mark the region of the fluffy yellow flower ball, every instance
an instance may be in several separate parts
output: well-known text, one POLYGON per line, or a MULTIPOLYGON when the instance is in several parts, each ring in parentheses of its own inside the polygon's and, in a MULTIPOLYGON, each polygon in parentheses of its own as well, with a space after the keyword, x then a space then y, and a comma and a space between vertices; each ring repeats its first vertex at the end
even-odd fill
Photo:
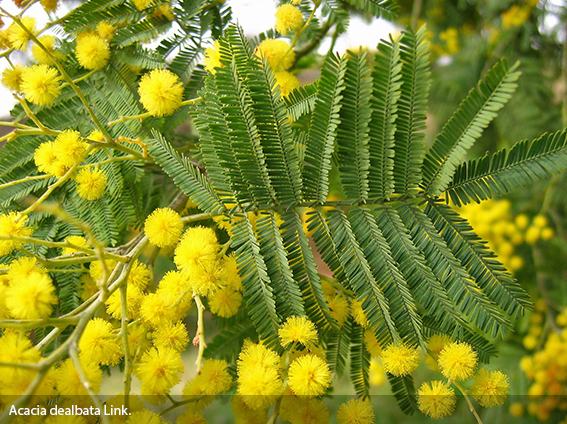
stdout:
POLYGON ((75 178, 77 184, 76 189, 79 196, 87 200, 96 200, 103 196, 107 182, 107 177, 104 171, 98 168, 85 168, 80 171, 75 178))
POLYGON ((477 365, 477 355, 468 343, 454 342, 445 346, 441 351, 438 358, 438 364, 443 375, 448 378, 457 381, 466 380, 472 376, 477 365))
POLYGON ((204 61, 205 69, 213 74, 217 73, 215 68, 223 66, 220 60, 220 46, 219 42, 215 39, 213 47, 209 47, 205 50, 204 55, 204 61))
MULTIPOLYGON (((60 395, 67 396, 82 396, 87 398, 89 395, 83 384, 74 364, 70 358, 66 360, 56 372, 56 381, 57 391, 60 395)), ((92 390, 96 393, 99 391, 103 378, 103 373, 101 368, 96 364, 90 361, 81 358, 81 364, 92 390)))
POLYGON ((418 391, 418 408, 426 415, 436 419, 451 415, 454 411, 456 403, 456 397, 453 389, 441 381, 433 381, 429 384, 425 381, 418 391))
POLYGON ((17 92, 19 92, 22 81, 22 76, 23 72, 26 68, 20 65, 16 65, 12 68, 6 68, 2 73, 1 81, 4 86, 10 90, 17 92))
POLYGON ((487 408, 497 406, 502 406, 509 391, 510 385, 506 375, 499 371, 488 371, 482 368, 474 378, 475 383, 471 387, 471 393, 476 401, 482 406, 487 408))
POLYGON ((65 166, 69 168, 76 164, 80 163, 85 159, 89 145, 81 137, 80 132, 73 130, 65 130, 57 136, 54 142, 55 147, 57 150, 57 159, 65 166))
POLYGON ((100 318, 93 318, 86 326, 78 345, 82 356, 98 364, 113 366, 117 365, 123 355, 122 349, 115 334, 111 323, 100 318))
POLYGON ((46 12, 51 13, 55 12, 58 6, 58 0, 40 0, 40 3, 46 12))
POLYGON ((381 358, 385 371, 391 374, 399 377, 409 375, 418 368, 420 355, 418 348, 404 344, 398 345, 394 344, 390 344, 382 351, 381 358))
POLYGON ((165 394, 175 385, 181 380, 181 376, 184 370, 184 366, 180 353, 172 349, 163 348, 161 349, 152 348, 143 355, 141 361, 136 370, 136 374, 142 383, 142 393, 165 394))
POLYGON ((103 68, 108 63, 110 56, 110 48, 108 42, 106 41, 96 33, 81 34, 77 39, 76 54, 79 64, 83 67, 90 70, 98 70, 103 68))
MULTIPOLYGON (((0 235, 5 236, 10 236, 27 237, 32 235, 33 229, 26 226, 28 218, 25 214, 21 216, 15 212, 10 212, 7 214, 0 214, 0 235)), ((15 249, 20 247, 22 243, 17 241, 7 240, 0 240, 0 257, 10 253, 15 249)))
POLYGON ((275 15, 276 19, 275 27, 278 32, 285 35, 290 31, 297 31, 302 28, 303 22, 303 17, 301 11, 296 7, 290 4, 282 4, 277 10, 275 15))
POLYGON ((116 29, 113 25, 107 23, 107 22, 103 21, 99 22, 96 29, 99 36, 105 40, 109 42, 111 41, 115 33, 116 29))
POLYGON ((295 54, 293 50, 290 50, 290 45, 286 42, 282 40, 272 39, 264 39, 257 47, 255 53, 258 57, 265 58, 273 69, 276 71, 288 70, 293 64, 295 60, 295 54))
POLYGON ((54 65, 54 61, 51 56, 52 56, 60 59, 64 57, 61 53, 55 51, 56 38, 50 35, 46 35, 38 38, 39 43, 48 50, 52 54, 50 55, 45 51, 37 44, 32 44, 32 54, 34 58, 37 62, 41 64, 45 64, 50 66, 54 65))
POLYGON ((299 396, 318 396, 324 394, 331 382, 331 374, 328 365, 319 357, 313 354, 309 354, 298 358, 290 365, 289 369, 288 382, 289 386, 294 393, 299 396))
POLYGON ((182 353, 189 344, 189 337, 187 329, 181 321, 176 323, 167 323, 157 328, 152 332, 153 345, 159 349, 169 348, 182 353))
POLYGON ((40 273, 32 273, 25 279, 23 279, 16 284, 12 284, 7 291, 6 300, 6 304, 12 316, 16 319, 25 319, 27 320, 48 318, 51 314, 54 306, 58 300, 54 293, 55 289, 48 275, 40 273))
POLYGON ((341 405, 337 413, 337 420, 339 424, 373 424, 375 421, 375 417, 374 410, 370 402, 357 399, 352 399, 341 405))
POLYGON ((61 83, 62 79, 57 70, 44 64, 40 64, 28 68, 23 71, 22 78, 22 82, 20 88, 24 94, 26 99, 35 104, 40 106, 50 104, 61 94, 61 83))
POLYGON ((289 72, 285 71, 281 71, 275 73, 276 82, 279 87, 281 96, 286 98, 294 89, 299 88, 300 84, 298 79, 294 75, 289 72))
POLYGON ((34 153, 34 161, 39 171, 53 176, 60 177, 66 174, 69 168, 60 162, 58 155, 59 151, 54 142, 45 142, 40 144, 34 153))
POLYGON ((34 36, 38 34, 38 32, 35 27, 36 23, 36 19, 28 16, 26 16, 21 19, 21 22, 26 29, 22 28, 20 25, 15 22, 12 23, 8 29, 8 38, 13 48, 25 51, 31 38, 30 34, 31 32, 34 36))
POLYGON ((228 318, 234 316, 238 311, 242 302, 242 295, 237 291, 235 291, 228 287, 223 287, 211 295, 208 302, 211 312, 214 314, 224 318, 228 318))
POLYGON ((318 341, 316 328, 314 324, 305 317, 289 317, 281 327, 278 332, 281 343, 284 348, 294 343, 299 343, 307 347, 315 345, 318 341))
POLYGON ((140 101, 149 113, 154 116, 164 116, 172 114, 175 110, 179 108, 182 102, 184 88, 178 76, 167 70, 156 69, 144 75, 139 84, 138 92, 140 96, 140 101))
POLYGON ((153 211, 146 220, 144 230, 150 242, 155 245, 162 248, 166 247, 170 247, 174 245, 178 242, 183 230, 183 223, 178 213, 169 208, 160 208, 153 211))

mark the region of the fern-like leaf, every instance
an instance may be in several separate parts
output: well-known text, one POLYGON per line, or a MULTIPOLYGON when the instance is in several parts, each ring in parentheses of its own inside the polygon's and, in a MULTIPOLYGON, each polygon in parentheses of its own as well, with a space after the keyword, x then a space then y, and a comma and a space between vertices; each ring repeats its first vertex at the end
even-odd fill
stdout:
POLYGON ((501 60, 487 74, 484 82, 480 81, 477 89, 472 89, 457 110, 445 125, 426 155, 423 166, 423 186, 425 191, 432 196, 437 196, 447 189, 457 167, 464 160, 467 151, 481 135, 483 131, 496 116, 498 111, 502 108, 511 97, 517 86, 516 82, 520 75, 517 71, 518 63, 509 68, 505 60, 501 60))

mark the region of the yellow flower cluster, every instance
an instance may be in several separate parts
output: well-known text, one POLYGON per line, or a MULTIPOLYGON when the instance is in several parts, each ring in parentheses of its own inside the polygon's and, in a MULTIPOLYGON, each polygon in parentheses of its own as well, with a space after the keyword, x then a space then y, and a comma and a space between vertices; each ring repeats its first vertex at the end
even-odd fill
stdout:
POLYGON ((35 259, 29 258, 21 258, 14 261, 7 266, 8 272, 0 281, 0 295, 2 295, 2 300, 0 300, 0 319, 21 319, 25 320, 34 319, 47 319, 51 314, 54 306, 58 301, 55 295, 55 289, 49 276, 46 269, 36 263, 35 259))
POLYGON ((159 117, 169 115, 179 108, 182 102, 184 89, 179 77, 168 70, 156 69, 148 73, 144 74, 139 83, 138 92, 140 96, 140 101, 146 110, 153 116, 159 117))
POLYGON ((489 408, 502 405, 509 390, 508 377, 499 371, 492 371, 481 368, 475 376, 474 374, 478 364, 477 355, 470 345, 464 342, 455 342, 445 335, 433 335, 428 341, 428 352, 426 363, 432 369, 440 372, 447 378, 447 382, 440 381, 424 382, 418 391, 418 406, 421 411, 432 418, 436 419, 451 415, 454 411, 456 403, 456 398, 454 390, 450 385, 453 381, 463 394, 470 393, 481 406, 489 408), (474 375, 474 382, 468 391, 459 386, 458 382, 470 379, 474 375))
MULTIPOLYGON (((520 403, 513 404, 510 412, 516 416, 522 416, 525 410, 540 421, 547 421, 557 411, 565 415, 567 408, 567 402, 564 397, 567 393, 567 307, 563 309, 556 317, 556 323, 546 323, 545 315, 548 311, 544 301, 540 299, 536 303, 536 310, 530 317, 530 327, 528 335, 524 339, 524 346, 529 350, 533 350, 532 355, 521 358, 520 367, 529 381, 530 385, 527 392, 528 398, 527 409, 520 403)), ((562 424, 567 421, 563 420, 562 424)))
MULTIPOLYGON (((15 212, 10 212, 6 214, 0 214, 0 235, 4 236, 23 237, 27 237, 32 235, 33 229, 27 226, 26 225, 28 218, 26 215, 21 215, 15 212)), ((0 240, 0 257, 8 254, 22 245, 22 241, 12 240, 0 240)))
MULTIPOLYGON (((77 37, 76 56, 78 61, 81 66, 89 70, 99 70, 106 66, 110 57, 110 47, 107 40, 97 32, 93 32, 91 33, 84 33, 77 37)), ((101 27, 101 32, 108 36, 109 30, 105 27, 101 27)))
POLYGON ((472 203, 459 208, 459 213, 470 222, 475 231, 482 239, 487 240, 491 249, 497 254, 500 261, 511 271, 516 271, 524 267, 524 260, 516 251, 517 247, 524 243, 532 245, 541 240, 550 240, 554 235, 554 231, 549 226, 547 218, 542 215, 537 215, 531 219, 525 214, 520 214, 514 217, 511 212, 511 203, 505 199, 500 200, 488 200, 480 204, 472 203))
POLYGON ((459 38, 459 33, 457 29, 453 27, 451 27, 443 31, 439 34, 439 38, 445 43, 445 52, 450 55, 456 54, 460 51, 459 38))
POLYGON ((282 395, 284 387, 280 375, 280 358, 277 353, 261 344, 254 344, 250 343, 242 348, 237 364, 238 382, 237 392, 242 398, 247 407, 253 410, 265 410, 276 401, 277 397, 282 395))
POLYGON ((275 15, 276 21, 275 27, 277 31, 286 36, 289 31, 298 31, 303 25, 303 17, 301 12, 298 8, 291 4, 284 4, 279 6, 277 10, 275 15))
POLYGON ((532 6, 528 4, 528 5, 521 6, 514 3, 506 12, 501 13, 502 27, 504 29, 508 29, 521 26, 523 24, 530 18, 532 6))
POLYGON ((35 150, 34 157, 35 163, 39 171, 58 177, 65 175, 70 168, 75 165, 80 163, 85 159, 89 145, 81 137, 79 131, 69 130, 65 130, 56 137, 55 141, 44 142, 35 150))

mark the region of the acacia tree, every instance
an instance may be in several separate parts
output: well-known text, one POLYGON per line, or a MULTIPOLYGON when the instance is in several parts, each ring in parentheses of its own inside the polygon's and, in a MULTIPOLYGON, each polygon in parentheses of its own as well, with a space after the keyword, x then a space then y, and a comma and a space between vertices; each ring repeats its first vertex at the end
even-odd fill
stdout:
MULTIPOLYGON (((25 13, 34 2, 24 2, 18 15, 0 12, 12 24, 1 33, 6 47, 2 55, 12 66, 2 76, 18 98, 6 144, 0 151, 0 186, 1 318, 0 359, 2 422, 14 419, 9 406, 79 402, 101 408, 105 399, 98 396, 103 370, 119 366, 124 382, 109 405, 124 404, 136 414, 130 422, 151 422, 155 414, 141 407, 135 394, 162 405, 162 414, 190 404, 180 422, 202 422, 200 413, 217 394, 233 389, 235 417, 242 422, 304 422, 309 415, 324 423, 329 411, 318 398, 331 390, 333 376, 342 374, 349 363, 351 379, 358 398, 368 398, 370 357, 379 354, 401 409, 410 414, 417 408, 435 418, 450 414, 455 407, 454 387, 463 394, 479 422, 469 394, 482 406, 501 405, 509 386, 504 374, 481 369, 469 391, 458 382, 473 377, 478 362, 487 363, 496 352, 490 340, 512 330, 511 321, 531 306, 527 293, 452 206, 484 201, 559 173, 567 166, 566 132, 555 132, 466 162, 466 154, 512 96, 520 74, 517 66, 500 59, 466 97, 427 149, 425 138, 430 69, 425 27, 405 30, 398 38, 380 42, 374 55, 361 50, 338 56, 331 53, 322 60, 320 78, 302 88, 290 71, 310 62, 309 55, 329 30, 343 31, 351 13, 392 16, 396 8, 390 1, 294 2, 280 6, 276 29, 250 42, 231 20, 230 7, 219 1, 187 1, 164 3, 89 0, 40 31, 25 13), (170 395, 188 364, 181 360, 190 338, 184 323, 194 303, 197 316, 195 378, 185 383, 182 401, 170 395), (445 380, 421 384, 417 399, 412 374, 420 361, 420 351, 439 368, 445 380), (24 68, 10 59, 31 42, 36 63, 24 68), (218 332, 211 340, 204 319, 212 311, 218 332), (332 278, 318 273, 318 257, 332 270, 332 278), (197 130, 186 134, 177 129, 189 119, 197 130), (133 374, 143 383, 139 393, 132 389, 133 374), (54 28, 59 38, 39 34, 54 28), (156 50, 143 46, 158 39, 156 50), (340 196, 331 196, 332 184, 340 196)), ((353 400, 339 409, 339 422, 374 422, 368 403, 353 400)), ((48 12, 57 5, 41 1, 48 12)))

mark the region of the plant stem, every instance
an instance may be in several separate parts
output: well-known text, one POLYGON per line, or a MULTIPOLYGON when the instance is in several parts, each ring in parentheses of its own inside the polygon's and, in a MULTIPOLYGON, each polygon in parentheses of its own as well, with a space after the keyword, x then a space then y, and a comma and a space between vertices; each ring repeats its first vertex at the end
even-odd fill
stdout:
POLYGON ((465 399, 469 407, 470 412, 473 414, 478 424, 483 424, 483 423, 475 408, 470 399, 467 392, 460 384, 455 381, 451 381, 461 392, 465 399))
POLYGON ((206 346, 205 338, 204 319, 204 312, 205 308, 201 300, 200 296, 195 293, 193 295, 196 304, 198 315, 197 330, 195 338, 193 340, 193 344, 199 348, 197 358, 195 363, 197 372, 199 375, 201 370, 202 364, 203 356, 206 346))
MULTIPOLYGON (((89 394, 93 402, 98 409, 101 410, 103 409, 102 403, 100 399, 93 389, 90 383, 82 365, 79 358, 76 341, 74 341, 71 345, 69 349, 69 355, 76 369, 82 384, 85 389, 89 394)), ((100 417, 103 424, 110 424, 109 420, 107 415, 103 414, 100 417)))

